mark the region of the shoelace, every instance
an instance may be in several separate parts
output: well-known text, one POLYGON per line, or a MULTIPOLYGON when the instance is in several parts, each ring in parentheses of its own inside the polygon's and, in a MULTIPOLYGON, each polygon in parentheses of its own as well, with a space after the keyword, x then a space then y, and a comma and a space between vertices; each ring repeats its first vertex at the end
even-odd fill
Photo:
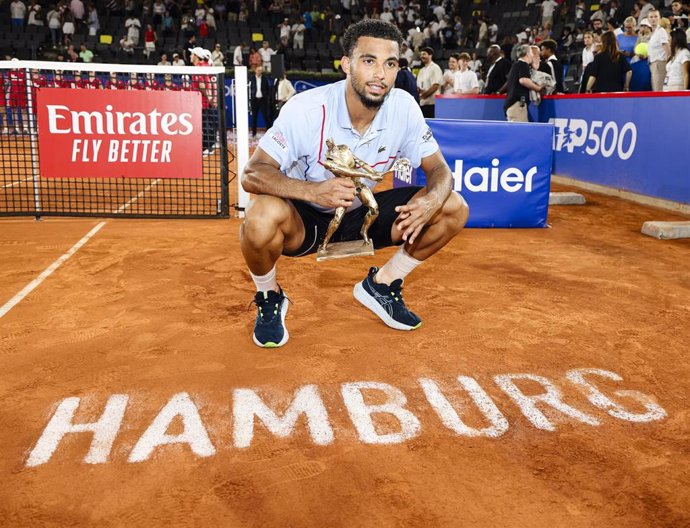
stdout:
MULTIPOLYGON (((256 298, 251 301, 247 307, 247 311, 251 310, 252 305, 256 305, 258 307, 260 318, 261 316, 262 321, 266 322, 268 321, 278 314, 278 306, 281 302, 281 298, 276 302, 269 301, 267 296, 264 299, 258 303, 256 302, 256 298), (271 315, 271 309, 267 310, 267 313, 264 312, 263 307, 266 304, 273 304, 274 306, 271 315)), ((289 298, 283 294, 282 296, 282 301, 286 301, 292 304, 289 298)))

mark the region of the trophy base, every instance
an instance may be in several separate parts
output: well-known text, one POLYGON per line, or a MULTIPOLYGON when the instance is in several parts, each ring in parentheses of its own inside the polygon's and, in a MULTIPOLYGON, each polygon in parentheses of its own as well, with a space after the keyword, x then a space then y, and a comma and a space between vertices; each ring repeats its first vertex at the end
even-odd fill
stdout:
POLYGON ((334 243, 328 244, 325 250, 317 252, 317 262, 359 256, 371 256, 375 254, 373 242, 366 243, 362 239, 351 241, 334 243))

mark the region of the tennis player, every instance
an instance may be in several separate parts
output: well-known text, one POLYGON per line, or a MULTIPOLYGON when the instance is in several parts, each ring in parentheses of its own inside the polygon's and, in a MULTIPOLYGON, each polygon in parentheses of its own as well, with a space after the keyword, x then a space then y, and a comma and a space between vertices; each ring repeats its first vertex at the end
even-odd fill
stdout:
MULTIPOLYGON (((452 174, 414 98, 402 90, 394 89, 402 36, 396 27, 380 20, 366 19, 349 27, 344 37, 344 55, 341 64, 346 76, 345 80, 296 95, 287 102, 273 126, 261 139, 242 176, 243 189, 255 195, 247 210, 241 229, 241 248, 257 290, 254 300, 257 308, 253 340, 260 347, 280 347, 288 341, 289 334, 285 324, 288 300, 276 277, 276 263, 281 255, 299 257, 314 253, 323 239, 335 207, 347 207, 347 212, 331 241, 357 240, 367 210, 355 196, 355 185, 350 178, 337 178, 323 166, 326 139, 349 146, 355 155, 378 171, 388 171, 396 158, 408 158, 414 168, 421 166, 427 177, 427 187, 398 188, 375 194, 380 213, 368 232, 376 248, 397 245, 402 246, 382 268, 372 267, 363 281, 355 285, 354 297, 390 327, 401 330, 413 330, 420 327, 421 319, 408 309, 402 297, 403 281, 418 265, 446 245, 464 227, 468 214, 468 206, 461 196, 452 191, 452 174)), ((376 183, 364 179, 371 188, 376 183)))

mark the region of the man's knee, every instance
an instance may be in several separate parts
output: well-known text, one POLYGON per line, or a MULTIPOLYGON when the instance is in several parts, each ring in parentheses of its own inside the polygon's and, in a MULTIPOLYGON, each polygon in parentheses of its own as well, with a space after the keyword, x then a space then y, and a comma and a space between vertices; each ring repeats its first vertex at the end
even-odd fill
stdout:
POLYGON ((272 241, 290 215, 290 207, 285 200, 273 196, 261 195, 253 198, 245 212, 245 217, 241 229, 241 236, 243 240, 256 247, 263 247, 272 241))
POLYGON ((461 195, 452 191, 442 208, 442 220, 447 227, 454 235, 460 232, 465 225, 469 215, 469 207, 467 203, 461 195))

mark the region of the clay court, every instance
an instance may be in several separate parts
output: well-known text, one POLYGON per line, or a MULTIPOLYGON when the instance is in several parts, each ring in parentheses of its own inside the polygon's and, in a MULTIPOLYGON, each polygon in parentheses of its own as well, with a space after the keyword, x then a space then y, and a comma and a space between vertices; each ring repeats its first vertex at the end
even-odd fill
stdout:
POLYGON ((466 230, 439 254, 415 271, 406 284, 406 302, 425 320, 422 328, 409 334, 390 330, 352 298, 352 287, 372 265, 383 263, 393 250, 380 251, 375 257, 317 263, 313 256, 279 263, 279 280, 292 301, 287 320, 291 340, 283 349, 258 349, 252 342, 253 288, 238 245, 239 220, 2 219, 0 304, 6 303, 99 224, 105 222, 75 253, 0 319, 3 374, 0 380, 0 515, 2 527, 75 526, 447 526, 690 527, 690 459, 688 455, 690 374, 686 356, 690 347, 690 240, 660 241, 639 234, 645 220, 688 220, 678 215, 587 192, 587 206, 551 206, 548 230, 466 230), (112 430, 112 446, 93 446, 94 433, 67 434, 51 443, 46 428, 68 397, 80 402, 72 423, 95 423, 116 395, 126 395, 126 410, 112 430), (248 438, 240 396, 256 395, 280 418, 305 386, 312 386, 306 407, 322 409, 319 434, 314 411, 275 432, 256 417, 248 438), (548 392, 546 383, 559 392, 560 407, 533 398, 548 392), (91 447, 101 458, 85 460, 91 447), (573 382, 580 373, 591 385, 573 382), (428 390, 437 389, 433 407, 428 390))

